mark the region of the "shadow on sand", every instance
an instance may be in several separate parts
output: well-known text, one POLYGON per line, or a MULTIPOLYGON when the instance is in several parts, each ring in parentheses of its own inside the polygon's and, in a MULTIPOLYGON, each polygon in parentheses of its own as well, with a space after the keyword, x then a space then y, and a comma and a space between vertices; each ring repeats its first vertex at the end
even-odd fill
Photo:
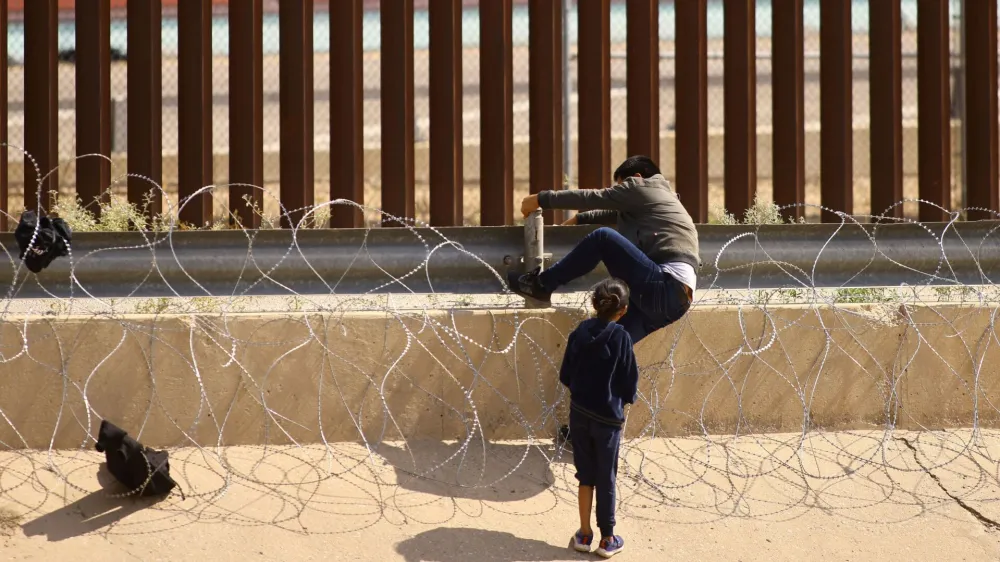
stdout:
POLYGON ((460 444, 411 440, 408 448, 382 443, 373 449, 395 468, 398 485, 405 490, 441 496, 487 501, 518 501, 531 498, 543 492, 554 483, 551 462, 571 462, 571 455, 564 451, 559 460, 552 460, 556 451, 549 445, 532 446, 509 444, 486 444, 485 451, 481 441, 473 441, 466 450, 451 458, 460 448, 460 444))
POLYGON ((559 547, 538 540, 521 538, 509 533, 477 529, 439 528, 419 534, 396 545, 396 550, 408 562, 462 562, 473 560, 480 562, 529 562, 570 561, 594 559, 593 555, 578 553, 570 549, 568 538, 566 545, 559 547))
POLYGON ((59 541, 95 532, 113 525, 130 515, 155 504, 163 498, 140 498, 134 497, 110 498, 109 495, 127 492, 126 488, 116 481, 108 471, 106 465, 102 463, 96 476, 102 488, 74 502, 22 525, 22 529, 27 537, 44 535, 51 541, 59 541))

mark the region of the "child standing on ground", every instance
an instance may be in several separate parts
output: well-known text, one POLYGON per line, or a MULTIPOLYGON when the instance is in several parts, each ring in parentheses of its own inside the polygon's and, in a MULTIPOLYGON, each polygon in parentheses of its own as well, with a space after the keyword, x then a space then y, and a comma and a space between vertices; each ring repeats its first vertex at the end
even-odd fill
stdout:
POLYGON ((623 549, 625 541, 614 533, 616 496, 615 491, 620 439, 624 422, 624 404, 632 404, 637 396, 638 370, 631 336, 618 322, 628 309, 630 287, 621 279, 611 278, 600 282, 593 290, 592 303, 597 315, 580 324, 569 337, 560 372, 560 382, 569 388, 571 396, 570 429, 576 477, 579 482, 579 510, 581 526, 573 538, 573 549, 589 553, 594 536, 591 526, 591 511, 596 489, 597 519, 601 537, 596 553, 608 559, 623 549))

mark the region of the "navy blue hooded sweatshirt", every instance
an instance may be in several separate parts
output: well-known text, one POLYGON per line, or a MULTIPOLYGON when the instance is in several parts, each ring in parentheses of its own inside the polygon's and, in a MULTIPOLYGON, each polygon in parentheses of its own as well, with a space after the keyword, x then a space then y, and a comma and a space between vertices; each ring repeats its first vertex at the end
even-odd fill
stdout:
POLYGON ((638 371, 631 338, 622 325, 593 318, 581 323, 569 337, 560 372, 560 381, 569 388, 571 395, 571 408, 599 422, 620 428, 624 422, 623 404, 633 404, 636 397, 638 378, 638 371))

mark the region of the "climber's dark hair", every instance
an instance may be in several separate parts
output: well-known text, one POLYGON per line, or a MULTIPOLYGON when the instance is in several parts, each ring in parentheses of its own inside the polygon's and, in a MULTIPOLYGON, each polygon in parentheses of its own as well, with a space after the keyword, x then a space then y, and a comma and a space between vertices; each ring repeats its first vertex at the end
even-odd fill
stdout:
POLYGON ((616 182, 621 181, 638 174, 643 178, 649 178, 654 175, 661 174, 661 171, 652 159, 643 155, 635 155, 628 158, 620 164, 613 174, 613 178, 616 182))
POLYGON ((629 299, 629 289, 627 284, 622 280, 615 278, 608 278, 595 285, 593 289, 591 301, 598 317, 606 321, 611 321, 619 312, 627 307, 629 299))

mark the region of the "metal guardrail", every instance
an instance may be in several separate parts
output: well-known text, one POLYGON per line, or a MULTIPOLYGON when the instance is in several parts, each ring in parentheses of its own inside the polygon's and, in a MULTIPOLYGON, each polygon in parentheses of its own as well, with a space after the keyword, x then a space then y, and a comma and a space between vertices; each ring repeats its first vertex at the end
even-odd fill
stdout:
MULTIPOLYGON (((21 266, 11 295, 17 298, 56 296, 201 296, 301 294, 412 292, 501 293, 504 286, 487 264, 502 275, 508 267, 520 267, 526 240, 523 227, 467 227, 461 228, 302 230, 294 234, 287 230, 151 233, 78 233, 74 238, 71 258, 61 258, 35 277, 21 266)), ((1000 221, 945 224, 733 226, 699 225, 702 265, 698 289, 719 288, 843 287, 916 285, 983 284, 1000 277, 1000 221)), ((531 257, 551 253, 553 261, 563 257, 592 227, 553 227, 544 228, 544 248, 530 248, 531 257)), ((11 288, 20 264, 12 234, 1 234, 0 240, 10 257, 9 266, 0 269, 0 283, 11 288)), ((566 289, 585 289, 607 273, 601 268, 566 289)))

